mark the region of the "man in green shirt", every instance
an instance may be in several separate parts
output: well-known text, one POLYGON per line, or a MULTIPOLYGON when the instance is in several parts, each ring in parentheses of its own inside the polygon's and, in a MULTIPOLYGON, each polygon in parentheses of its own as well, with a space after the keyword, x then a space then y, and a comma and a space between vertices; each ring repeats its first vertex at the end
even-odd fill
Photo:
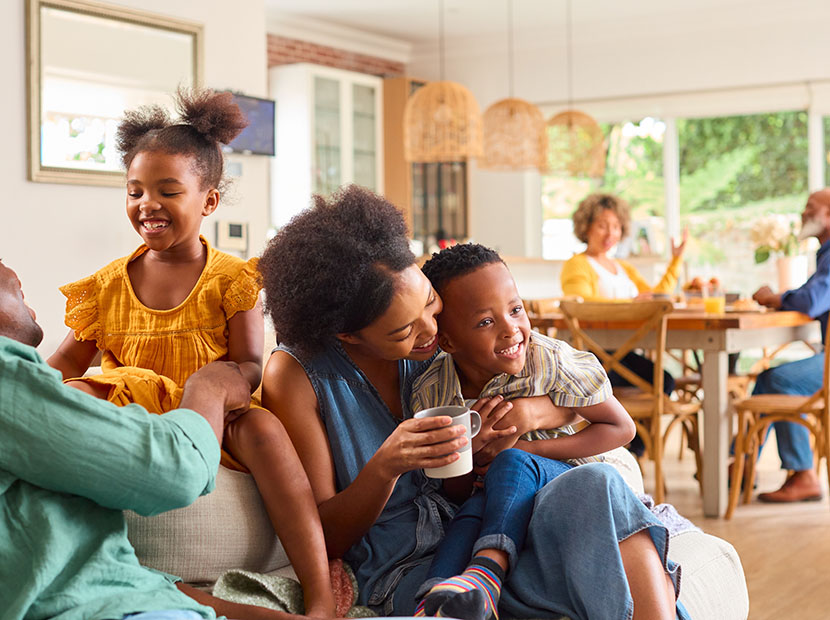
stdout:
MULTIPOLYGON (((139 620, 215 618, 215 612, 180 592, 169 576, 141 566, 127 538, 123 510, 130 509, 146 516, 185 506, 214 489, 225 415, 250 403, 249 384, 233 362, 217 362, 204 367, 186 382, 181 408, 161 416, 149 414, 140 405, 117 406, 62 385, 60 373, 50 368, 35 350, 43 335, 33 312, 24 302, 20 283, 15 273, 0 261, 0 619, 123 619, 139 620)), ((231 605, 217 608, 238 618, 271 617, 287 618, 291 616, 255 607, 231 605)))

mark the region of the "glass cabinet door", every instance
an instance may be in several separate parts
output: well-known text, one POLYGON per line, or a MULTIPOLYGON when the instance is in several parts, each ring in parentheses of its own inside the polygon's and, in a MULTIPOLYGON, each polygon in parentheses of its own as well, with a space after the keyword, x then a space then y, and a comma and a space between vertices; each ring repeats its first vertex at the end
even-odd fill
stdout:
POLYGON ((353 151, 354 183, 375 190, 376 186, 377 155, 376 116, 376 88, 364 85, 353 84, 352 92, 353 136, 352 135, 353 151))
POLYGON ((465 162, 412 164, 413 193, 412 197, 413 239, 422 240, 427 248, 442 239, 455 239, 459 241, 467 238, 467 179, 465 162))
POLYGON ((338 80, 319 77, 314 77, 314 137, 315 141, 313 191, 323 195, 327 195, 336 190, 341 184, 341 156, 340 85, 338 80))

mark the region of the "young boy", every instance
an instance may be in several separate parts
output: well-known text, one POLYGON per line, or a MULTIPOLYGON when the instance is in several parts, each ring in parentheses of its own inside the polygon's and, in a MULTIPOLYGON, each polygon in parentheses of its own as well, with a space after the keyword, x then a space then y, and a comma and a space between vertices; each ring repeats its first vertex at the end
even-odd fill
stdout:
MULTIPOLYGON (((613 396, 606 373, 593 354, 575 350, 567 344, 532 331, 514 280, 497 252, 477 244, 461 244, 436 253, 422 268, 445 304, 438 320, 438 341, 443 351, 414 385, 410 404, 413 412, 433 406, 469 404, 481 398, 499 396, 505 399, 549 395, 555 405, 572 409, 589 424, 578 432, 571 426, 529 433, 516 440, 514 449, 503 450, 488 466, 483 492, 468 498, 456 515, 438 549, 425 582, 416 595, 422 599, 414 615, 450 616, 472 620, 496 620, 501 584, 523 544, 537 490, 574 465, 599 460, 596 455, 628 443, 636 433, 632 419, 613 396)), ((461 494, 469 497, 473 476, 468 475, 461 494)), ((457 491, 459 480, 454 480, 444 489, 457 491)))

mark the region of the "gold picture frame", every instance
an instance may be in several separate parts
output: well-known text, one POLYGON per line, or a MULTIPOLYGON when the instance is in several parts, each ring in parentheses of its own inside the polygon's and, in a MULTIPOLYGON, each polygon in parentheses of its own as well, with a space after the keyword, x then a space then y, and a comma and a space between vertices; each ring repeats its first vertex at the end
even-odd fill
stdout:
POLYGON ((26 0, 28 122, 28 179, 37 182, 116 186, 125 182, 115 147, 115 127, 124 110, 151 103, 170 104, 170 94, 180 86, 200 86, 203 81, 203 28, 199 23, 86 0, 26 0))

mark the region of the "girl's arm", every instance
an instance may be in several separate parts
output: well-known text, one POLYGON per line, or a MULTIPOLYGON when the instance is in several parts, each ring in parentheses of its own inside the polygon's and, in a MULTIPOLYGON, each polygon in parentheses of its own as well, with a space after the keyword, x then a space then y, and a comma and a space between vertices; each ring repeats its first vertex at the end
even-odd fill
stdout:
POLYGON ((237 363, 243 375, 249 382, 251 386, 251 392, 255 391, 262 379, 262 362, 264 346, 264 321, 261 302, 257 301, 256 305, 250 310, 237 312, 228 321, 228 359, 237 363))
POLYGON ((76 341, 74 330, 71 330, 55 352, 47 359, 47 363, 53 368, 60 371, 64 380, 80 377, 86 372, 98 352, 95 341, 76 341))
POLYGON ((532 441, 518 440, 516 447, 541 456, 558 460, 593 456, 624 445, 632 440, 636 432, 636 428, 632 419, 616 398, 611 396, 604 402, 586 407, 574 408, 573 411, 592 424, 574 434, 553 439, 532 441))
MULTIPOLYGON (((466 440, 460 436, 464 430, 461 425, 451 426, 451 417, 441 417, 405 420, 399 424, 349 486, 339 492, 336 488, 334 464, 324 425, 320 417, 316 395, 304 370, 296 360, 285 352, 277 351, 268 360, 263 379, 263 404, 279 417, 290 437, 307 474, 319 511, 329 557, 340 557, 369 530, 383 510, 400 475, 414 469, 447 465, 457 460, 458 454, 446 455, 448 449, 457 450, 466 440)), ((349 415, 360 416, 362 411, 352 411, 349 415)))

